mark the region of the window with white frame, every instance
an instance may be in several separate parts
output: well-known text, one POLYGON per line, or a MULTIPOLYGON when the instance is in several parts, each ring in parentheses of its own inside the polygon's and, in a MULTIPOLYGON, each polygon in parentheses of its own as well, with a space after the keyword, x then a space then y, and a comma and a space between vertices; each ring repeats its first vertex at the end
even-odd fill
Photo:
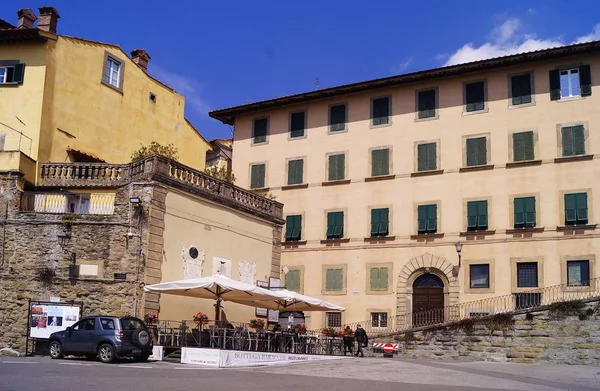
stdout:
POLYGON ((342 325, 342 314, 339 312, 326 312, 326 327, 341 327, 342 325))
POLYGON ((388 314, 385 312, 372 312, 371 315, 371 326, 374 328, 386 328, 388 324, 388 314))
POLYGON ((120 81, 121 63, 109 57, 107 57, 106 61, 106 65, 104 79, 105 82, 117 88, 120 88, 120 81))
POLYGON ((564 98, 571 97, 580 96, 580 77, 579 68, 574 69, 560 70, 560 81, 561 97, 564 98))

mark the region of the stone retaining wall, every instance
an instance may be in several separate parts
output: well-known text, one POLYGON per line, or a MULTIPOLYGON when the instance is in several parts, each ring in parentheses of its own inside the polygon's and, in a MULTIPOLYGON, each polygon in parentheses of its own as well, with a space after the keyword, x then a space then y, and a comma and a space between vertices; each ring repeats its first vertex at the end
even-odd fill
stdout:
POLYGON ((579 302, 558 303, 541 310, 518 314, 504 314, 481 319, 471 318, 446 326, 431 327, 417 331, 403 333, 388 337, 375 338, 372 342, 400 342, 399 357, 425 359, 494 361, 501 362, 572 364, 581 365, 600 365, 600 301, 590 301, 585 303, 579 302))

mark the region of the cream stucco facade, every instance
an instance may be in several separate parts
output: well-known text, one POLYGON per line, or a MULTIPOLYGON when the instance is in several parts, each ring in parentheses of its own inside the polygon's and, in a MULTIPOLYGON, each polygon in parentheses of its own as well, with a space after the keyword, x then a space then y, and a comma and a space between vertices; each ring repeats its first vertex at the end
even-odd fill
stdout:
MULTIPOLYGON (((586 267, 590 280, 600 275, 595 259, 600 252, 600 238, 596 225, 600 217, 600 139, 597 135, 600 124, 600 67, 599 42, 539 52, 538 56, 514 55, 503 62, 492 60, 479 64, 469 64, 344 86, 211 112, 212 117, 235 124, 233 170, 240 187, 264 186, 284 204, 284 216, 301 216, 300 239, 282 244, 282 266, 300 273, 298 289, 307 295, 320 297, 346 307, 340 323, 372 322, 374 314, 386 314, 387 318, 419 310, 413 306, 413 284, 421 275, 432 274, 443 285, 444 305, 518 293, 531 288, 576 283, 575 269, 567 270, 567 262, 582 261, 580 280, 585 280, 586 267), (565 195, 585 193, 587 216, 576 228, 565 226, 565 195), (535 223, 521 229, 515 220, 515 198, 528 197, 535 205, 535 223), (467 227, 468 202, 487 201, 487 224, 474 232, 467 227), (431 233, 418 232, 418 210, 423 205, 435 205, 437 228, 431 233), (382 237, 371 238, 371 209, 388 209, 389 229, 382 237), (435 114, 421 120, 417 113, 419 91, 435 90, 435 114), (530 83, 529 103, 512 100, 513 76, 528 75, 530 83), (533 132, 529 158, 514 157, 514 133, 533 132), (343 212, 343 237, 327 241, 328 212, 343 212), (478 110, 466 109, 466 85, 481 81, 483 101, 478 110), (373 125, 373 100, 386 96, 389 102, 387 120, 381 125, 373 125), (419 144, 435 143, 436 156, 427 170, 419 166, 419 144), (331 107, 345 104, 344 130, 334 130, 330 125, 331 107), (577 154, 562 144, 571 125, 582 131, 577 154), (375 177, 372 150, 388 149, 389 162, 375 177), (345 154, 342 174, 331 180, 330 155, 345 154), (304 131, 291 136, 291 115, 304 111, 304 131), (471 163, 466 144, 481 137, 478 164, 471 163), (372 290, 372 268, 387 268, 387 280, 372 290), (574 82, 581 76, 581 90, 566 85, 556 98, 555 76, 563 83, 574 82), (303 160, 302 168, 290 185, 291 160, 303 160), (264 181, 252 182, 253 166, 264 166, 264 181), (340 282, 327 282, 327 269, 339 269, 340 282), (452 271, 459 264, 455 243, 462 242, 461 266, 456 277, 452 271), (266 117, 266 137, 254 132, 266 117), (474 276, 477 265, 484 265, 482 275, 474 276), (561 72, 573 72, 564 77, 561 72)), ((326 326, 326 315, 312 312, 308 317, 311 328, 326 326)), ((581 281, 578 289, 586 289, 586 281, 581 281)))

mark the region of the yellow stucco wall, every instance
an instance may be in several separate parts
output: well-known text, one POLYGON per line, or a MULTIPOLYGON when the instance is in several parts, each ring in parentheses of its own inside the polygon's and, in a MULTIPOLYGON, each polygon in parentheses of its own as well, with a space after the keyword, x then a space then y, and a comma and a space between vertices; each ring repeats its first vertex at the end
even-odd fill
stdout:
MULTIPOLYGON (((239 266, 240 262, 257 263, 255 280, 267 281, 271 271, 273 229, 270 224, 216 204, 170 190, 166 198, 166 213, 164 219, 164 258, 162 264, 162 282, 184 279, 184 263, 182 253, 184 249, 194 245, 200 252, 205 251, 202 277, 212 275, 214 257, 232 260, 231 279, 240 280, 239 266)), ((161 320, 192 320, 194 314, 200 311, 208 314, 210 319, 214 319, 214 301, 162 294, 160 300, 160 312, 159 316, 161 320)), ((247 322, 256 315, 254 308, 227 302, 223 302, 223 308, 229 321, 236 322, 247 322)))
MULTIPOLYGON (((511 265, 518 259, 537 261, 539 266, 539 283, 541 287, 565 283, 566 259, 590 259, 591 278, 600 276, 595 258, 600 254, 600 234, 593 229, 574 234, 557 230, 557 226, 564 225, 561 202, 564 192, 588 191, 589 220, 592 225, 600 221, 600 164, 600 137, 596 137, 600 121, 600 91, 597 85, 600 78, 600 57, 595 55, 513 67, 494 71, 318 101, 235 118, 233 170, 239 186, 248 187, 251 163, 266 163, 266 185, 284 206, 284 214, 303 214, 303 244, 283 249, 282 266, 304 270, 302 291, 308 295, 320 297, 346 307, 343 323, 365 321, 371 312, 387 312, 390 317, 403 309, 410 311, 410 297, 399 296, 401 275, 411 263, 417 264, 416 258, 429 254, 453 265, 459 262, 453 243, 463 241, 463 265, 455 287, 461 302, 515 293, 516 277, 511 265), (550 101, 548 72, 558 66, 581 63, 591 64, 593 96, 567 101, 550 101), (583 121, 589 131, 586 148, 595 159, 586 161, 555 163, 560 151, 557 125, 583 121), (511 227, 511 195, 538 194, 537 213, 540 225, 545 231, 526 235, 517 235, 505 232, 511 227), (533 130, 536 134, 535 155, 542 163, 537 166, 506 168, 512 146, 510 133, 519 130, 533 130), (458 172, 464 165, 464 136, 485 134, 489 136, 489 157, 494 169, 478 172, 458 172), (494 234, 467 239, 459 234, 466 229, 465 204, 468 199, 489 199, 490 228, 494 234), (534 70, 535 106, 509 108, 507 75, 534 70), (416 234, 416 205, 439 201, 438 231, 445 236, 426 243, 409 237, 416 234), (416 169, 415 143, 437 139, 439 162, 442 174, 411 178, 416 169), (479 114, 463 114, 463 82, 487 80, 487 110, 479 114), (369 235, 370 207, 390 207, 391 234, 395 239, 379 243, 365 242, 369 235), (438 86, 439 96, 439 120, 415 121, 415 91, 438 86), (390 146, 392 180, 365 182, 370 175, 370 148, 390 146), (326 155, 333 152, 347 152, 347 175, 351 184, 326 186, 326 155), (344 237, 351 241, 334 246, 320 243, 325 238, 326 211, 345 210, 344 237), (375 295, 367 293, 367 272, 372 264, 390 264, 393 270, 389 291, 375 295), (370 126, 370 101, 373 97, 391 95, 391 125, 378 127, 370 126), (479 292, 468 289, 468 263, 490 263, 492 286, 479 292), (305 189, 281 190, 286 183, 286 159, 304 158, 304 181, 309 186, 305 189), (325 265, 341 265, 346 268, 343 294, 323 294, 325 265), (347 132, 328 134, 328 106, 337 103, 348 103, 347 132), (290 140, 288 134, 290 112, 307 109, 308 130, 305 138, 290 140), (268 144, 251 146, 252 118, 270 117, 268 144)), ((323 313, 313 313, 309 321, 312 327, 324 327, 323 313)))

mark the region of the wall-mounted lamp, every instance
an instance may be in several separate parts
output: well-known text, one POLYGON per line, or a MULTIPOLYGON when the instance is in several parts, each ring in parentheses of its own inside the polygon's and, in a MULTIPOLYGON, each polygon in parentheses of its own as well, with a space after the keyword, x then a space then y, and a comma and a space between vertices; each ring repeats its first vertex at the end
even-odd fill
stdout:
POLYGON ((68 244, 71 237, 72 236, 68 233, 66 232, 62 232, 57 235, 59 246, 62 248, 60 249, 66 250, 66 248, 68 244))
POLYGON ((68 233, 63 231, 57 235, 58 241, 60 246, 62 250, 69 254, 71 262, 69 266, 69 277, 72 281, 76 280, 79 276, 79 269, 76 263, 76 253, 71 251, 66 248, 72 236, 68 233))
POLYGON ((452 272, 453 276, 456 277, 457 277, 461 266, 461 254, 463 246, 463 245, 460 241, 455 243, 455 248, 458 255, 458 265, 453 267, 452 272))
POLYGON ((139 197, 130 197, 129 202, 134 206, 140 206, 142 202, 141 198, 139 197))

